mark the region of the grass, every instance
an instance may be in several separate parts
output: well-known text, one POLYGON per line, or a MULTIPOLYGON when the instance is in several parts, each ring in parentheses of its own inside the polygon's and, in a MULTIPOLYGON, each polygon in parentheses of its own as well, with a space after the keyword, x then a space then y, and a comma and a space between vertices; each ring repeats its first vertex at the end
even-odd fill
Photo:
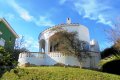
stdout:
POLYGON ((91 70, 77 68, 73 68, 67 67, 68 68, 60 67, 25 67, 27 68, 13 69, 9 72, 7 72, 2 76, 1 80, 120 80, 120 76, 118 75, 111 74, 105 73, 100 72, 91 70))

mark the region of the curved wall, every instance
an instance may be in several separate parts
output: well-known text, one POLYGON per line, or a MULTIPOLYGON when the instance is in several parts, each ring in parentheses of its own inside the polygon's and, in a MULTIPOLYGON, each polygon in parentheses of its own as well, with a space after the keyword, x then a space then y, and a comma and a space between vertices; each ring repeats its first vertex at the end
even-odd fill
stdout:
MULTIPOLYGON (((74 25, 66 25, 62 26, 58 26, 68 31, 69 32, 75 32, 73 31, 78 32, 78 35, 79 39, 85 41, 90 42, 89 32, 88 28, 82 25, 76 25, 78 26, 74 25)), ((39 37, 39 41, 42 39, 47 39, 55 33, 55 31, 52 32, 51 29, 56 28, 54 27, 52 28, 51 28, 47 30, 46 30, 42 33, 40 33, 39 37)))
POLYGON ((64 27, 63 28, 69 32, 77 32, 78 34, 78 38, 83 41, 87 41, 89 44, 90 39, 89 35, 89 31, 88 28, 82 25, 76 26, 69 25, 68 27, 67 25, 64 27))

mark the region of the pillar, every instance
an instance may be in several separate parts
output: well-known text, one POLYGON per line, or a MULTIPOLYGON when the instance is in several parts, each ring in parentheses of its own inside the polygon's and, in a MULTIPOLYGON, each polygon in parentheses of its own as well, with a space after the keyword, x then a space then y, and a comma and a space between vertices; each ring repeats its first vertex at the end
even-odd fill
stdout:
POLYGON ((39 52, 43 52, 42 51, 41 45, 39 40, 39 52))
POLYGON ((47 53, 48 55, 49 49, 49 45, 50 47, 49 43, 49 39, 45 40, 45 53, 47 53))

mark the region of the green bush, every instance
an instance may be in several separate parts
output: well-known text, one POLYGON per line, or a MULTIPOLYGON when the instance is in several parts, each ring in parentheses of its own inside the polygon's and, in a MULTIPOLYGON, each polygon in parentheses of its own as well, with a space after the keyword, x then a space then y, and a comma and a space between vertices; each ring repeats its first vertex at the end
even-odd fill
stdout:
POLYGON ((57 63, 53 65, 56 66, 62 66, 62 67, 66 65, 62 63, 57 63))
POLYGON ((17 65, 17 61, 15 61, 13 56, 12 53, 5 50, 4 47, 0 46, 0 76, 5 72, 11 69, 12 68, 13 68, 17 65))

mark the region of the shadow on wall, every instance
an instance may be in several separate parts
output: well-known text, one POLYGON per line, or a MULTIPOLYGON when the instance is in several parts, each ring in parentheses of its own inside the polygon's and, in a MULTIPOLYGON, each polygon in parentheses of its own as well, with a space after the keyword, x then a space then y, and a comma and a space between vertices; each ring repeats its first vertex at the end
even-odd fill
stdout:
POLYGON ((109 62, 103 65, 102 70, 104 72, 115 74, 116 74, 120 75, 120 60, 115 60, 110 62, 109 62))
POLYGON ((53 65, 57 63, 54 59, 47 55, 46 54, 45 65, 53 65))

